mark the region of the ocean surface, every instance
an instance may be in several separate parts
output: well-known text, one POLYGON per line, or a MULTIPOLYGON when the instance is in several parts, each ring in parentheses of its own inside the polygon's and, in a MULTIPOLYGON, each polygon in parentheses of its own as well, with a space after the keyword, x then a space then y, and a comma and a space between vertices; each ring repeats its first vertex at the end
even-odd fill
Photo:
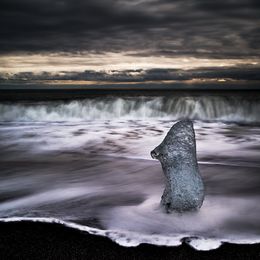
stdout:
POLYGON ((71 227, 108 237, 123 246, 135 246, 141 243, 147 243, 161 245, 179 245, 184 240, 198 250, 207 250, 219 247, 222 242, 243 243, 260 243, 260 95, 248 98, 246 96, 204 95, 195 96, 186 94, 181 96, 131 97, 99 97, 90 99, 66 101, 0 102, 0 221, 19 221, 25 219, 35 221, 58 222, 71 227), (150 158, 150 151, 160 144, 167 132, 174 123, 183 118, 193 119, 197 143, 197 155, 201 174, 206 187, 206 196, 202 208, 197 212, 181 214, 165 214, 159 205, 164 186, 164 176, 159 162, 150 158))

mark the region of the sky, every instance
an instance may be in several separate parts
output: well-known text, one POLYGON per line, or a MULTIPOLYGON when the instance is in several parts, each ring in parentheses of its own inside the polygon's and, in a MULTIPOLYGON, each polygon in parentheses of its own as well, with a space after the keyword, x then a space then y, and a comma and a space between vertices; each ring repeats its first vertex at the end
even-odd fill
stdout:
POLYGON ((149 73, 168 70, 172 73, 174 70, 183 71, 195 71, 216 70, 220 72, 232 71, 237 73, 237 77, 246 71, 246 80, 253 69, 255 75, 260 66, 260 0, 254 0, 139 0, 0 0, 0 74, 3 78, 26 73, 30 75, 42 75, 65 74, 70 75, 76 72, 102 71, 107 74, 118 74, 130 70, 132 74, 145 71, 149 73))

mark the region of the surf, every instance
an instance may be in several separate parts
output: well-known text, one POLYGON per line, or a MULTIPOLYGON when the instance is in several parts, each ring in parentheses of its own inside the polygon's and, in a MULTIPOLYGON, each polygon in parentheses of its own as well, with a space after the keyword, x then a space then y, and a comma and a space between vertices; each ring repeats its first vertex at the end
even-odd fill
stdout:
POLYGON ((139 120, 150 119, 173 120, 186 119, 206 121, 237 122, 235 123, 260 123, 260 104, 259 99, 240 99, 236 97, 228 96, 171 96, 167 97, 113 97, 77 100, 67 102, 59 101, 32 102, 0 103, 0 121, 5 122, 52 122, 61 121, 78 122, 90 120, 108 120, 118 119, 139 120))

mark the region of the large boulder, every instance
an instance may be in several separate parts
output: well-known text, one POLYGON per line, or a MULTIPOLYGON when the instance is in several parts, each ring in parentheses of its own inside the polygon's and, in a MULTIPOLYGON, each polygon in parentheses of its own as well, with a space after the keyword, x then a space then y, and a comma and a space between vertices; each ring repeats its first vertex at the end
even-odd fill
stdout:
POLYGON ((151 153, 152 158, 159 160, 162 166, 163 171, 166 178, 166 186, 161 199, 161 203, 167 212, 171 212, 173 211, 178 212, 193 211, 199 209, 202 205, 204 198, 204 187, 198 166, 196 155, 196 146, 195 133, 193 127, 193 123, 189 120, 182 120, 173 125, 160 145, 155 148, 151 153))

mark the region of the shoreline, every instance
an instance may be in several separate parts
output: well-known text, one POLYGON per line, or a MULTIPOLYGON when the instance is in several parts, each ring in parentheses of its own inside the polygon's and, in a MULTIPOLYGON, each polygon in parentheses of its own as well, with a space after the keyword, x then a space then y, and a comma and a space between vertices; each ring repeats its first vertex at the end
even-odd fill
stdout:
POLYGON ((251 259, 259 259, 260 255, 260 244, 253 244, 249 245, 245 244, 240 245, 225 243, 217 249, 209 251, 197 251, 185 243, 180 246, 174 247, 158 246, 143 244, 136 247, 123 247, 117 244, 108 238, 91 234, 70 228, 60 224, 54 223, 47 223, 24 221, 18 222, 0 222, 0 258, 3 259, 96 259, 100 260, 105 259, 172 259, 251 259))

